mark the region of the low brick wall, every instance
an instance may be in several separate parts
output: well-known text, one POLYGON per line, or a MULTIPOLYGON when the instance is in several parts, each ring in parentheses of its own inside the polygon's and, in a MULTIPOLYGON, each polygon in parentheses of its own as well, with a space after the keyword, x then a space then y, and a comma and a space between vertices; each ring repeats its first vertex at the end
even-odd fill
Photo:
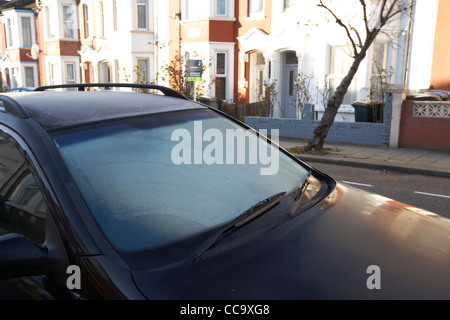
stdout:
MULTIPOLYGON (((423 114, 414 115, 414 101, 404 100, 402 107, 402 111, 400 127, 399 142, 399 147, 416 148, 442 150, 450 150, 450 117, 440 117, 426 114, 426 110, 424 110, 423 114)), ((433 105, 432 101, 429 105, 433 105)))
MULTIPOLYGON (((386 134, 385 125, 381 123, 351 122, 335 122, 331 127, 325 142, 350 143, 365 145, 384 146, 389 142, 389 138, 386 134)), ((282 119, 258 117, 245 117, 245 123, 257 130, 266 129, 270 132, 271 129, 278 129, 281 137, 312 139, 314 130, 321 121, 293 119, 282 119)))

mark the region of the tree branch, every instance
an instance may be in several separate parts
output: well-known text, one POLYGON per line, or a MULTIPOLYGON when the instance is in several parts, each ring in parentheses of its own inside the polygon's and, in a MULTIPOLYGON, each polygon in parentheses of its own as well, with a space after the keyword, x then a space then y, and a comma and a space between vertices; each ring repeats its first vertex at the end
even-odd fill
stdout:
POLYGON ((348 26, 349 25, 350 30, 354 32, 356 34, 358 41, 359 47, 362 47, 363 46, 361 37, 360 37, 359 33, 356 28, 352 27, 349 22, 348 26))
POLYGON ((380 12, 380 29, 386 25, 388 21, 389 21, 394 17, 400 13, 401 13, 403 6, 404 1, 392 1, 388 6, 387 4, 387 0, 383 0, 380 12))
POLYGON ((318 5, 316 6, 326 9, 335 19, 337 24, 344 28, 351 43, 354 51, 354 56, 357 56, 358 52, 357 47, 350 33, 349 29, 342 21, 342 20, 337 17, 335 13, 324 4, 323 4, 322 0, 320 0, 318 5))
POLYGON ((366 4, 364 0, 360 0, 360 3, 362 7, 363 11, 363 15, 364 25, 365 23, 366 34, 370 33, 369 32, 369 27, 367 15, 367 11, 366 4))

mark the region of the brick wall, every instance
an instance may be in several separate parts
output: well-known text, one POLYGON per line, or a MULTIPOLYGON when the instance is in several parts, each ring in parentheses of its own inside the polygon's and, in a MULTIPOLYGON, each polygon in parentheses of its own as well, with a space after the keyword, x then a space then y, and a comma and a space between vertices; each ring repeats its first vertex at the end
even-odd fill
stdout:
POLYGON ((413 117, 413 101, 405 100, 402 106, 402 112, 400 128, 399 143, 400 147, 416 148, 442 150, 450 150, 450 118, 418 117, 413 117))
POLYGON ((431 79, 431 84, 435 89, 446 90, 450 91, 450 40, 450 19, 447 18, 450 16, 450 1, 446 0, 440 0, 439 2, 436 26, 435 40, 433 56, 433 61, 431 79))
MULTIPOLYGON (((325 142, 346 143, 351 143, 365 145, 383 146, 387 143, 385 134, 385 126, 383 123, 347 122, 335 122, 331 127, 325 142)), ((257 130, 264 129, 270 130, 273 129, 278 129, 281 137, 309 139, 313 138, 313 132, 320 121, 292 119, 283 119, 256 117, 245 117, 245 123, 257 130)))
MULTIPOLYGON (((268 34, 272 33, 271 32, 272 8, 272 0, 266 0, 265 2, 264 11, 265 19, 248 19, 249 11, 249 1, 235 1, 235 13, 237 20, 234 25, 235 27, 234 33, 236 38, 244 35, 253 28, 257 28, 268 34)), ((241 77, 241 64, 242 62, 239 58, 239 53, 243 53, 240 42, 236 40, 235 60, 234 71, 234 85, 235 91, 234 100, 238 103, 249 103, 249 96, 250 98, 249 88, 244 88, 240 87, 238 82, 241 77)), ((245 71, 245 76, 248 81, 249 73, 249 66, 248 62, 245 71)))

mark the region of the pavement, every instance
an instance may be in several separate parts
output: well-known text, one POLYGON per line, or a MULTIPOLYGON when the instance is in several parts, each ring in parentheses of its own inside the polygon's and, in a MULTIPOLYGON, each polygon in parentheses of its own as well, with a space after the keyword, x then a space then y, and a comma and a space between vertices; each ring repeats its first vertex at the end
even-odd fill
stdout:
MULTIPOLYGON (((422 174, 450 178, 450 151, 443 151, 403 148, 392 148, 381 146, 372 146, 347 144, 325 143, 324 146, 327 154, 321 155, 306 153, 297 153, 291 152, 305 162, 319 162, 376 169, 381 170, 394 171, 413 174, 422 174)), ((279 137, 279 145, 285 149, 304 146, 307 142, 303 139, 296 139, 279 137)))

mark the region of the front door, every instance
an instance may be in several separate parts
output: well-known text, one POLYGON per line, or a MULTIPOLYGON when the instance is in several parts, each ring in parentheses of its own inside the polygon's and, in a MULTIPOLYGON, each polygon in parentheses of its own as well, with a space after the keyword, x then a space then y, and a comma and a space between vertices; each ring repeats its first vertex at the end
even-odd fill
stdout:
POLYGON ((287 118, 296 118, 296 110, 294 102, 295 92, 295 86, 294 84, 297 77, 297 65, 288 65, 284 67, 283 74, 282 93, 283 91, 282 100, 282 107, 281 109, 282 113, 282 117, 287 118))
POLYGON ((250 82, 250 103, 259 102, 265 100, 265 89, 264 85, 265 75, 265 70, 266 66, 265 63, 265 59, 263 53, 257 52, 250 55, 250 65, 251 69, 250 82))
POLYGON ((285 118, 297 118, 296 113, 296 109, 294 100, 296 92, 295 89, 295 82, 297 77, 298 69, 298 61, 295 51, 288 51, 284 53, 284 65, 282 71, 282 84, 281 94, 282 92, 281 101, 281 116, 285 118))

